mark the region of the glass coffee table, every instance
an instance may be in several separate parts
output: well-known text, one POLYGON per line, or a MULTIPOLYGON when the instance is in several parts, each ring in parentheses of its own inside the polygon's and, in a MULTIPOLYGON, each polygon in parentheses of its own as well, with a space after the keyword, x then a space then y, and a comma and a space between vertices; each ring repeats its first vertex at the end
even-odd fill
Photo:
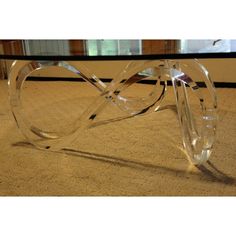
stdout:
MULTIPOLYGON (((117 52, 112 52, 95 55, 90 55, 84 51, 64 53, 34 52, 23 50, 19 52, 1 52, 0 60, 10 61, 11 66, 8 78, 9 98, 12 112, 18 127, 27 140, 37 148, 56 151, 66 149, 72 142, 79 141, 81 132, 87 129, 118 120, 159 111, 167 91, 167 84, 171 81, 174 90, 179 121, 182 137, 185 152, 193 164, 199 165, 207 161, 210 157, 215 139, 217 120, 217 99, 214 85, 207 70, 198 60, 202 58, 236 58, 236 53, 228 52, 194 53, 182 53, 178 52, 164 53, 156 53, 150 49, 148 53, 140 52, 117 54, 117 52), (58 109, 60 101, 64 102, 62 93, 57 92, 56 86, 48 101, 42 94, 51 88, 45 86, 40 93, 35 85, 40 85, 40 79, 35 82, 32 75, 49 70, 57 69, 62 73, 69 74, 68 81, 73 77, 72 86, 76 87, 79 82, 85 82, 95 89, 95 98, 90 102, 85 101, 82 111, 76 116, 76 109, 80 107, 75 105, 73 109, 74 113, 70 116, 70 109, 62 115, 68 115, 66 125, 57 130, 57 123, 48 126, 40 125, 40 117, 29 116, 24 104, 24 91, 31 86, 32 91, 29 100, 36 95, 50 104, 57 95, 60 99, 44 113, 42 117, 56 114, 53 109, 58 109), (111 63, 116 72, 113 77, 108 79, 100 78, 94 71, 94 67, 99 67, 102 61, 104 66, 103 70, 111 69, 111 63), (120 111, 121 115, 100 121, 96 118, 110 106, 115 107, 120 111), (132 95, 126 92, 140 83, 147 83, 152 86, 148 93, 132 95), (25 86, 26 81, 30 81, 27 86, 25 86), (119 69, 115 69, 117 63, 119 69)), ((29 103, 28 110, 36 108, 38 103, 29 103)), ((69 101, 70 92, 66 93, 68 106, 72 104, 74 100, 69 101)), ((83 90, 84 94, 86 99, 86 91, 83 90)), ((64 89, 63 85, 59 88, 64 89)), ((41 107, 37 108, 42 111, 41 107)), ((68 79, 63 77, 65 81, 68 79)))

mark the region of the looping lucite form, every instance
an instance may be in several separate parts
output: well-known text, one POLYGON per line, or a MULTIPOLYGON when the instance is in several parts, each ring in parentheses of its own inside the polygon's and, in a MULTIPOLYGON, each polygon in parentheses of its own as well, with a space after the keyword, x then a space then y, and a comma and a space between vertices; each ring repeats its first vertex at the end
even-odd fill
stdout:
POLYGON ((194 164, 201 164, 207 161, 211 153, 216 133, 217 117, 217 100, 214 85, 210 78, 206 69, 197 60, 193 60, 190 62, 183 62, 179 61, 171 62, 171 73, 172 81, 175 93, 177 109, 182 133, 183 143, 188 156, 194 164))
POLYGON ((23 134, 32 144, 41 149, 60 150, 66 147, 79 138, 83 130, 116 120, 157 111, 159 108, 167 90, 167 80, 172 79, 176 100, 180 124, 182 132, 183 142, 186 152, 192 163, 196 164, 200 164, 206 161, 210 156, 214 140, 217 120, 216 110, 217 106, 214 86, 209 77, 206 69, 196 60, 190 63, 180 62, 182 61, 161 60, 159 61, 149 60, 147 61, 131 61, 112 80, 109 84, 105 83, 90 71, 83 62, 66 61, 15 61, 12 66, 9 77, 9 90, 10 102, 13 114, 19 128, 23 134), (26 80, 29 77, 36 71, 53 67, 58 67, 68 71, 85 81, 99 93, 94 100, 84 109, 82 113, 61 132, 53 130, 44 129, 35 125, 33 120, 28 116, 22 104, 23 100, 23 87, 26 80), (153 81, 153 88, 149 93, 144 96, 130 96, 126 93, 131 86, 143 80, 153 81), (115 106, 123 112, 123 116, 100 122, 97 121, 97 117, 108 106, 115 106), (204 90, 197 85, 199 81, 205 86, 204 90))

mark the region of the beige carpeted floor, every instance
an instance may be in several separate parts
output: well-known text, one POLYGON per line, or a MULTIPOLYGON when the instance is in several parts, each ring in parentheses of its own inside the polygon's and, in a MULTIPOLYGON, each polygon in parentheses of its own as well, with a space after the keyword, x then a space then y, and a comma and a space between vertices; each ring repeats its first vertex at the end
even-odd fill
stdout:
MULTIPOLYGON (((81 134, 77 142, 72 148, 81 152, 57 153, 39 150, 25 144, 25 139, 19 131, 10 112, 7 96, 7 86, 6 81, 0 81, 0 195, 5 196, 25 195, 62 196, 136 196, 205 195, 209 196, 216 195, 236 195, 236 89, 217 89, 219 105, 219 122, 215 146, 209 163, 200 168, 190 165, 185 155, 182 151, 182 145, 178 121, 174 109, 169 109, 146 115, 111 123, 94 128, 81 134)), ((90 90, 82 85, 65 84, 56 82, 34 83, 26 85, 24 106, 29 117, 34 120, 38 126, 43 125, 63 132, 68 127, 69 121, 75 119, 79 113, 79 109, 90 101, 90 90), (80 95, 87 97, 80 104, 75 97, 77 93, 76 86, 80 86, 80 95), (55 100, 62 102, 65 110, 55 109, 55 100), (45 104, 49 103, 46 114, 43 109, 45 104)), ((173 88, 169 87, 163 106, 174 104, 173 88)), ((149 90, 150 85, 140 85, 133 92, 138 94, 149 90)), ((118 110, 112 106, 107 112, 109 117, 118 110)))

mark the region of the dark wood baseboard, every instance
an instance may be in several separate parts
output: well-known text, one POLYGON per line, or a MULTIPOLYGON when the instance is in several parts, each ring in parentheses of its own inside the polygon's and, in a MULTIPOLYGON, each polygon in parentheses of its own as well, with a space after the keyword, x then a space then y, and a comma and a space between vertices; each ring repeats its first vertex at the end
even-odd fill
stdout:
MULTIPOLYGON (((56 81, 67 81, 80 82, 84 82, 86 81, 81 78, 65 77, 29 77, 26 79, 33 81, 56 81)), ((236 83, 232 82, 214 82, 215 87, 218 88, 236 88, 236 83)), ((156 80, 146 80, 144 79, 140 81, 137 83, 146 84, 153 84, 153 86, 156 82, 156 80)), ((107 78, 99 78, 104 82, 111 82, 112 80, 113 79, 107 78)), ((201 87, 205 87, 205 84, 202 82, 197 82, 198 86, 201 87)), ((172 86, 172 81, 167 81, 167 85, 170 86, 172 86)), ((163 85, 163 82, 162 83, 163 85)))

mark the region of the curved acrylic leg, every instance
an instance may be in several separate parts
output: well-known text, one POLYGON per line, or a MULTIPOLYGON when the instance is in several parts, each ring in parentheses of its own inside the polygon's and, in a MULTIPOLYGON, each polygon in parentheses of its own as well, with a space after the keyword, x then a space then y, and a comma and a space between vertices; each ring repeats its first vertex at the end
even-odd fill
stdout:
POLYGON ((12 111, 18 126, 23 134, 31 143, 40 148, 47 149, 57 150, 64 148, 77 138, 83 130, 93 126, 95 123, 96 118, 106 105, 110 103, 116 104, 121 110, 128 112, 129 116, 147 112, 152 107, 157 109, 161 100, 166 90, 166 84, 165 84, 159 96, 156 87, 154 88, 153 92, 149 94, 147 98, 127 98, 122 96, 122 92, 141 78, 136 79, 132 76, 143 70, 152 68, 154 72, 151 74, 159 73, 157 85, 159 85, 161 76, 159 66, 162 66, 156 62, 149 62, 151 61, 130 63, 113 81, 108 87, 98 78, 93 74, 81 63, 79 65, 79 69, 77 69, 79 63, 56 61, 34 61, 30 62, 24 61, 15 61, 12 66, 9 78, 9 88, 10 100, 12 111), (57 133, 43 130, 33 125, 32 121, 26 116, 22 108, 21 99, 21 93, 22 87, 27 77, 31 75, 34 71, 49 67, 54 66, 61 67, 78 75, 93 86, 97 88, 100 94, 97 98, 78 118, 73 127, 66 135, 61 135, 57 133))
POLYGON ((113 81, 115 81, 111 85, 115 89, 113 93, 117 95, 115 102, 120 108, 130 115, 136 115, 143 114, 149 112, 158 110, 166 92, 167 88, 167 83, 164 77, 165 76, 163 68, 163 61, 154 61, 136 62, 136 61, 129 64, 113 81), (127 90, 133 85, 142 81, 143 79, 155 82, 153 88, 148 95, 141 97, 133 97, 124 95, 127 90))
POLYGON ((90 75, 85 67, 81 64, 80 69, 82 70, 78 70, 67 62, 55 61, 52 62, 48 61, 34 61, 30 62, 24 61, 15 61, 12 66, 11 71, 9 77, 9 91, 11 108, 15 119, 19 128, 26 138, 32 143, 36 146, 40 148, 50 148, 59 149, 65 145, 70 143, 77 128, 75 125, 66 135, 62 136, 56 133, 43 130, 33 125, 33 123, 27 116, 24 112, 22 107, 21 94, 23 85, 27 77, 31 75, 34 71, 53 66, 62 67, 65 69, 78 75, 91 84, 96 87, 99 91, 103 91, 106 86, 105 84, 93 75, 90 75))
POLYGON ((216 110, 217 108, 217 104, 215 90, 213 83, 212 83, 207 71, 196 59, 195 61, 187 63, 185 62, 170 62, 171 70, 171 75, 176 98, 177 107, 182 134, 184 146, 189 157, 193 164, 201 164, 206 161, 207 161, 211 153, 215 137, 217 118, 216 110), (195 81, 200 81, 204 88, 200 88, 195 81))

